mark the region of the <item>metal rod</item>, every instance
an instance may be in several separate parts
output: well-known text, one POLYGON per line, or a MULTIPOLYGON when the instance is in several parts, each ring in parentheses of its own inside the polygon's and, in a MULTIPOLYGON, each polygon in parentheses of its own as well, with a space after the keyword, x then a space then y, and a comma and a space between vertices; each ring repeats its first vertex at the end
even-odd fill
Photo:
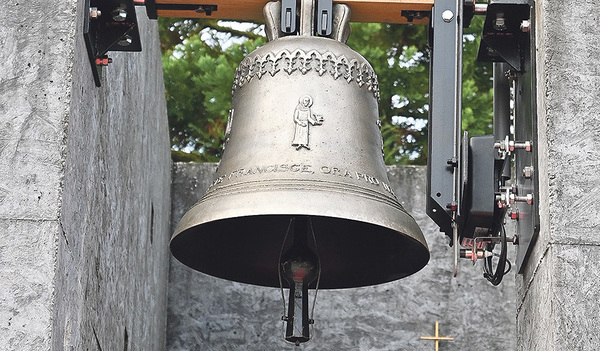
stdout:
MULTIPOLYGON (((508 64, 503 62, 497 62, 493 64, 493 131, 495 140, 505 140, 506 136, 510 135, 510 124, 511 126, 510 116, 511 112, 510 107, 510 82, 505 73, 511 68, 508 64)), ((504 164, 501 175, 504 180, 510 179, 511 175, 510 162, 506 161, 504 164)))

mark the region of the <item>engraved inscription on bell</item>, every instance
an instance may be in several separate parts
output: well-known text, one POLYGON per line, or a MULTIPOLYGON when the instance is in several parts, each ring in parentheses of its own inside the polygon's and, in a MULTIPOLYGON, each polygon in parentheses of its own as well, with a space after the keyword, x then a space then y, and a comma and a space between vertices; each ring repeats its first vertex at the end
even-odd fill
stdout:
POLYGON ((309 129, 311 125, 314 126, 323 124, 324 119, 321 115, 313 114, 311 108, 313 101, 312 97, 308 95, 305 95, 300 98, 294 113, 293 119, 295 124, 295 131, 294 138, 291 145, 295 147, 297 151, 304 147, 310 151, 309 142, 309 129))

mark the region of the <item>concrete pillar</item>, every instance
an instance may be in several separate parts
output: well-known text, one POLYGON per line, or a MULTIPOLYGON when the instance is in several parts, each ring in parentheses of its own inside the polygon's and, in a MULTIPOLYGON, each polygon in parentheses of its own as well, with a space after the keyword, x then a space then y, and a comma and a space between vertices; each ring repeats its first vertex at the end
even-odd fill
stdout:
POLYGON ((539 237, 527 264, 525 274, 517 277, 517 333, 519 350, 596 350, 600 344, 600 234, 600 213, 597 205, 600 201, 600 69, 597 63, 600 52, 600 28, 598 24, 597 2, 591 1, 565 0, 538 0, 536 4, 537 30, 537 95, 539 138, 539 157, 538 174, 540 178, 540 209, 541 225, 539 237))
POLYGON ((150 22, 143 11, 137 11, 144 52, 113 54, 114 63, 104 71, 103 87, 97 88, 94 84, 82 34, 83 19, 86 15, 83 0, 8 0, 0 2, 0 208, 0 348, 8 350, 128 350, 162 350, 165 338, 167 251, 169 212, 169 142, 156 21, 150 22))

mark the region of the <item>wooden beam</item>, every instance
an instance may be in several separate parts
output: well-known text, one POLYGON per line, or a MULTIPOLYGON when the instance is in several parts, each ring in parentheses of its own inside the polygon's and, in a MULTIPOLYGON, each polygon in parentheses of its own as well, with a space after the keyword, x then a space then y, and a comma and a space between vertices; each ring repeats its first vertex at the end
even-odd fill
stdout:
MULTIPOLYGON (((243 21, 260 21, 264 19, 261 9, 269 0, 155 0, 158 17, 203 18, 225 19, 243 21), (195 7, 201 5, 217 5, 217 9, 209 16, 195 11, 195 7)), ((352 13, 351 20, 355 22, 407 23, 407 19, 401 15, 402 11, 420 11, 425 12, 430 11, 434 0, 334 0, 334 2, 344 3, 350 6, 352 13)), ((414 23, 427 23, 428 19, 423 20, 415 20, 414 23)))

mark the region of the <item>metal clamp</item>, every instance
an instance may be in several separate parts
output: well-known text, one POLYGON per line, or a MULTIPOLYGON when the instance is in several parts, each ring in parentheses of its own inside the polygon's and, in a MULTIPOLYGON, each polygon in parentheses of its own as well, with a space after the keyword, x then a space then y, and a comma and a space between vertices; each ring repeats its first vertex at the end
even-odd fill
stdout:
POLYGON ((281 0, 281 30, 283 33, 290 34, 297 32, 297 23, 296 19, 297 17, 297 13, 296 0, 281 0))
POLYGON ((332 12, 333 10, 333 0, 319 0, 317 6, 317 14, 316 18, 317 26, 317 33, 322 36, 328 36, 332 34, 333 16, 332 12))

